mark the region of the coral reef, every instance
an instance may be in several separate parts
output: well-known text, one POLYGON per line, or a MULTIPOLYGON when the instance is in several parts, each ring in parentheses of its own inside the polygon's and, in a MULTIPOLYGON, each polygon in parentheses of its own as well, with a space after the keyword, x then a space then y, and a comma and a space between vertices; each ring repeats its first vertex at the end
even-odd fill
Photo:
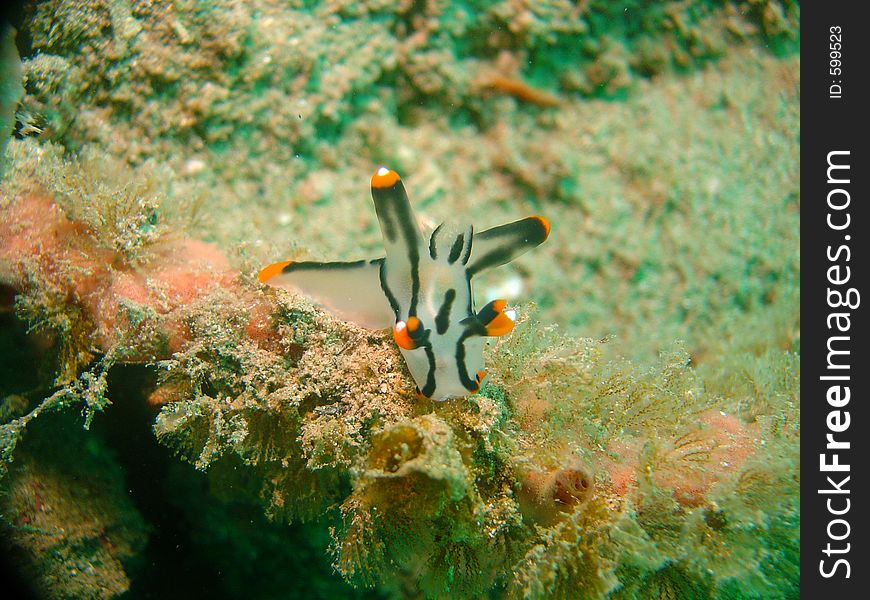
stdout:
POLYGON ((150 516, 123 491, 141 464, 122 463, 101 425, 127 402, 140 404, 152 439, 177 456, 165 493, 200 540, 184 550, 227 574, 222 593, 272 598, 319 553, 333 561, 333 580, 313 566, 311 589, 325 596, 568 598, 796 598, 799 554, 799 116, 799 5, 790 1, 635 3, 374 1, 297 2, 55 0, 28 5, 19 40, 25 87, 0 189, 0 341, 29 363, 0 380, 0 523, 24 571, 45 597, 112 597, 141 587, 150 516), (299 296, 259 286, 253 274, 275 258, 356 258, 378 251, 379 237, 365 189, 372 166, 386 162, 406 175, 422 220, 434 224, 461 212, 486 228, 521 214, 546 212, 554 224, 549 246, 481 280, 478 299, 530 297, 514 332, 485 351, 489 379, 477 395, 442 403, 421 400, 390 336, 342 323, 299 296))

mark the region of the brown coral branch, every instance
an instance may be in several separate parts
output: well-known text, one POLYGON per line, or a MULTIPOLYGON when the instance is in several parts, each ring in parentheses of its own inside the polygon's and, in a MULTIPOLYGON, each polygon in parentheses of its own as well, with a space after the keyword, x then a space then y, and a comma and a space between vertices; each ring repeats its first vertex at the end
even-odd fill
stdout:
POLYGON ((517 78, 513 78, 498 74, 491 74, 481 78, 480 83, 481 88, 490 90, 498 94, 511 96, 523 102, 532 104, 544 108, 550 108, 560 106, 560 99, 554 95, 534 87, 517 78))

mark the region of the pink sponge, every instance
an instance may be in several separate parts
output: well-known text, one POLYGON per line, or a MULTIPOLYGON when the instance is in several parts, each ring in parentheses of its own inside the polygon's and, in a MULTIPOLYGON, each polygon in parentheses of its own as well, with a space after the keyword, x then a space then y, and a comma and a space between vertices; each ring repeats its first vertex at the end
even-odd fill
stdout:
MULTIPOLYGON (((132 265, 116 252, 99 246, 87 225, 70 220, 47 194, 28 193, 12 199, 4 210, 5 216, 0 225, 0 283, 22 292, 50 295, 77 306, 93 327, 91 344, 104 352, 122 339, 137 335, 131 328, 142 324, 130 320, 130 308, 134 307, 157 316, 160 330, 167 337, 169 351, 179 351, 188 340, 188 334, 180 318, 173 316, 182 308, 205 296, 217 286, 239 293, 238 274, 215 245, 181 237, 167 237, 148 249, 153 258, 140 265, 132 265)), ((152 356, 131 357, 131 359, 160 358, 152 356)))

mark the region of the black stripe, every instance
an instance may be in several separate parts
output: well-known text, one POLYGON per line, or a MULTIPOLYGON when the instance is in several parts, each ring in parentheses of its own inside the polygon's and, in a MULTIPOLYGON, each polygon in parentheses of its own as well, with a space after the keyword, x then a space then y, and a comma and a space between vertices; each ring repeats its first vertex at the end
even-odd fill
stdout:
POLYGON ((419 232, 414 221, 407 195, 401 180, 388 189, 394 197, 393 206, 396 211, 408 252, 411 280, 411 298, 408 316, 416 316, 420 288, 419 267, 419 249, 417 243, 417 236, 419 232))
POLYGON ((468 335, 465 337, 480 336, 486 336, 486 328, 478 319, 474 314, 460 321, 460 324, 467 330, 463 333, 468 335))
POLYGON ((442 334, 446 332, 449 327, 449 321, 452 304, 456 296, 456 290, 451 288, 445 294, 444 301, 435 318, 436 330, 438 334, 442 334))
POLYGON ((424 346, 429 365, 429 369, 427 375, 427 379, 425 384, 421 391, 426 397, 431 398, 435 391, 436 387, 435 372, 436 364, 434 352, 431 345, 424 346))
POLYGON ((406 236, 406 240, 415 238, 414 234, 408 239, 407 234, 409 230, 415 234, 412 214, 407 194, 400 179, 395 184, 387 188, 372 188, 372 195, 379 220, 384 224, 385 232, 390 242, 394 241, 396 237, 396 221, 399 228, 406 236))
POLYGON ((456 238, 451 248, 448 258, 448 264, 454 264, 459 257, 462 251, 464 243, 464 234, 459 234, 456 238))
POLYGON ((458 338, 455 354, 455 358, 460 381, 465 388, 473 392, 479 389, 478 381, 471 379, 468 375, 467 368, 464 362, 465 358, 465 350, 464 341, 468 338, 476 334, 471 330, 467 330, 458 338))
POLYGON ((474 314, 474 307, 473 296, 472 281, 471 279, 472 275, 467 268, 465 276, 468 292, 467 314, 472 315, 474 314))
POLYGON ((476 259, 468 269, 469 276, 473 277, 481 271, 510 262, 511 258, 516 254, 515 249, 508 247, 498 248, 476 259))
POLYGON ((381 210, 379 209, 379 205, 376 201, 375 205, 376 211, 380 224, 381 223, 384 235, 389 242, 394 242, 396 238, 395 224, 391 215, 387 209, 381 210))
POLYGON ((409 310, 409 316, 416 316, 417 312, 417 306, 419 298, 420 283, 419 270, 419 251, 415 243, 414 245, 409 247, 409 254, 408 256, 410 264, 412 285, 411 296, 411 300, 409 310))
MULTIPOLYGON (((411 287, 411 298, 407 316, 416 316, 420 289, 419 264, 420 259, 418 243, 419 231, 414 220, 407 194, 402 181, 398 180, 395 184, 387 188, 372 188, 372 194, 379 220, 384 224, 384 232, 389 242, 394 242, 396 232, 392 230, 392 218, 395 217, 408 250, 408 258, 410 265, 411 287)), ((382 288, 385 288, 385 280, 382 276, 382 288)))
POLYGON ((473 244, 473 226, 469 226, 468 231, 468 242, 466 246, 465 245, 465 250, 461 259, 461 262, 464 266, 468 261, 472 250, 473 244))
POLYGON ((436 236, 442 228, 444 224, 442 223, 433 231, 430 237, 429 244, 429 252, 430 256, 434 261, 437 257, 437 251, 436 236))
POLYGON ((400 318, 400 307, 396 298, 391 291, 386 280, 386 260, 382 258, 379 270, 379 279, 381 288, 389 303, 394 312, 397 322, 400 318))
POLYGON ((385 236, 392 243, 396 238, 396 221, 403 231, 406 227, 405 221, 413 221, 407 194, 401 180, 397 180, 392 186, 385 188, 372 187, 372 195, 375 205, 377 215, 383 226, 385 236))
POLYGON ((282 273, 288 273, 296 271, 321 270, 332 270, 351 269, 364 267, 367 261, 363 260, 348 262, 321 262, 313 261, 291 262, 282 269, 282 273))
POLYGON ((477 317, 480 322, 485 326, 489 324, 499 314, 493 309, 493 305, 494 301, 488 303, 478 312, 477 317))
POLYGON ((411 296, 408 316, 416 316, 419 297, 420 286, 419 265, 420 260, 419 251, 416 241, 416 225, 407 220, 402 222, 408 253, 408 259, 410 264, 411 288, 411 296))
POLYGON ((524 245, 528 245, 533 244, 538 245, 546 240, 547 232, 539 218, 532 217, 528 217, 523 219, 488 229, 478 234, 479 239, 489 240, 496 239, 503 237, 514 237, 518 238, 517 243, 524 245))
POLYGON ((514 222, 492 228, 476 235, 476 239, 482 244, 488 242, 504 240, 495 248, 472 261, 469 271, 472 276, 485 269, 503 264, 539 245, 547 239, 547 232, 539 219, 529 217, 514 222))
POLYGON ((421 326, 413 332, 409 330, 409 336, 412 340, 416 342, 418 347, 421 347, 425 345, 430 344, 429 337, 431 330, 425 328, 421 323, 421 326))

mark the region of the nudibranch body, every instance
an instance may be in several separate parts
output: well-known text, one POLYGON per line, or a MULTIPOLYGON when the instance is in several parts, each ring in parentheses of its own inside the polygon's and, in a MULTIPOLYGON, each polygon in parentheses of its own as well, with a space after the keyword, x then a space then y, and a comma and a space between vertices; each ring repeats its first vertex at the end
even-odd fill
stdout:
POLYGON ((382 167, 372 177, 371 190, 386 250, 384 258, 351 262, 279 262, 265 268, 258 274, 261 282, 302 293, 342 318, 372 329, 391 327, 395 341, 399 346, 420 393, 437 401, 477 392, 484 378, 483 349, 486 337, 505 335, 513 329, 516 316, 504 300, 494 300, 475 312, 471 281, 477 273, 506 263, 543 242, 549 234, 549 223, 542 217, 534 216, 476 233, 471 226, 461 229, 440 225, 425 239, 417 224, 402 181, 396 172, 382 167))

